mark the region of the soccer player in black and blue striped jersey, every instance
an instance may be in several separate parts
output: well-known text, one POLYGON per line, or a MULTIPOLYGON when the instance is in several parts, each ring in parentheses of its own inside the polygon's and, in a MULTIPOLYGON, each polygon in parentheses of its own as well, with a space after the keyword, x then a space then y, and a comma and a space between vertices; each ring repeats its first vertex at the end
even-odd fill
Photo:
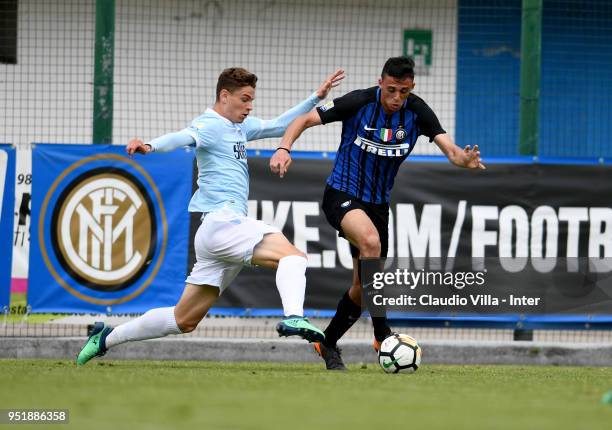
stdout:
MULTIPOLYGON (((354 91, 327 103, 296 119, 287 129, 279 147, 270 161, 271 170, 283 177, 291 163, 290 151, 293 144, 306 128, 338 121, 343 123, 340 145, 336 155, 334 167, 327 181, 322 206, 329 223, 350 242, 353 259, 353 284, 339 302, 336 313, 325 332, 325 342, 314 345, 330 370, 346 370, 336 342, 361 316, 360 257, 386 257, 388 244, 388 225, 390 193, 399 167, 413 149, 420 135, 425 135, 439 147, 453 165, 466 168, 483 169, 478 146, 459 148, 446 133, 435 114, 423 100, 411 92, 414 88, 414 61, 407 56, 388 58, 383 68, 378 86, 354 91)), ((381 342, 392 333, 384 317, 372 318, 374 327, 374 349, 378 350, 381 342)))

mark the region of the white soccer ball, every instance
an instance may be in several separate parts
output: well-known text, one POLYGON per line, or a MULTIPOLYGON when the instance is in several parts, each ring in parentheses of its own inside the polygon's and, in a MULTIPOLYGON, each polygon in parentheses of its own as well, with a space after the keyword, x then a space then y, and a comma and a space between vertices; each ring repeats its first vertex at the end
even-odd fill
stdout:
POLYGON ((378 356, 380 366, 386 373, 408 373, 415 372, 418 368, 421 362, 422 351, 415 339, 405 334, 393 334, 385 339, 381 344, 378 356))

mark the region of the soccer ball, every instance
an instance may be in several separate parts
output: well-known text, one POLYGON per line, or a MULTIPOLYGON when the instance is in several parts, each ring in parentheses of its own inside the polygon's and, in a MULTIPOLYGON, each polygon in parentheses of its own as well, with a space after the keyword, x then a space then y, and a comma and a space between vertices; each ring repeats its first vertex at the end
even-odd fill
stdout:
POLYGON ((421 360, 421 349, 415 339, 405 334, 393 334, 385 339, 381 344, 378 356, 380 366, 386 373, 408 373, 415 372, 419 367, 421 360))

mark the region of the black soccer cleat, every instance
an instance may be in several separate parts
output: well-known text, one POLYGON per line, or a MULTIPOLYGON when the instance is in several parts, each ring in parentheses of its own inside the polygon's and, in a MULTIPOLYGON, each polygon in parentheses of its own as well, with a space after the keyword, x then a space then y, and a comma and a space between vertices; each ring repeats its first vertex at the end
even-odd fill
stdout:
POLYGON ((341 355, 341 349, 337 347, 327 347, 322 343, 318 342, 314 344, 314 348, 318 355, 322 357, 325 362, 327 370, 348 371, 348 368, 344 364, 341 355))

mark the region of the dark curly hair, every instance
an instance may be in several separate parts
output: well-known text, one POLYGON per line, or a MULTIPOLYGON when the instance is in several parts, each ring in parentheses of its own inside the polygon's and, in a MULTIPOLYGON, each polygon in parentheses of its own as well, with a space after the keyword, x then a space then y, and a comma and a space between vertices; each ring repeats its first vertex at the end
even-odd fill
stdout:
POLYGON ((388 59, 384 65, 381 75, 382 79, 386 75, 390 76, 397 79, 402 80, 408 78, 414 79, 414 70, 415 64, 414 60, 410 57, 406 56, 400 56, 398 57, 393 57, 388 59))

